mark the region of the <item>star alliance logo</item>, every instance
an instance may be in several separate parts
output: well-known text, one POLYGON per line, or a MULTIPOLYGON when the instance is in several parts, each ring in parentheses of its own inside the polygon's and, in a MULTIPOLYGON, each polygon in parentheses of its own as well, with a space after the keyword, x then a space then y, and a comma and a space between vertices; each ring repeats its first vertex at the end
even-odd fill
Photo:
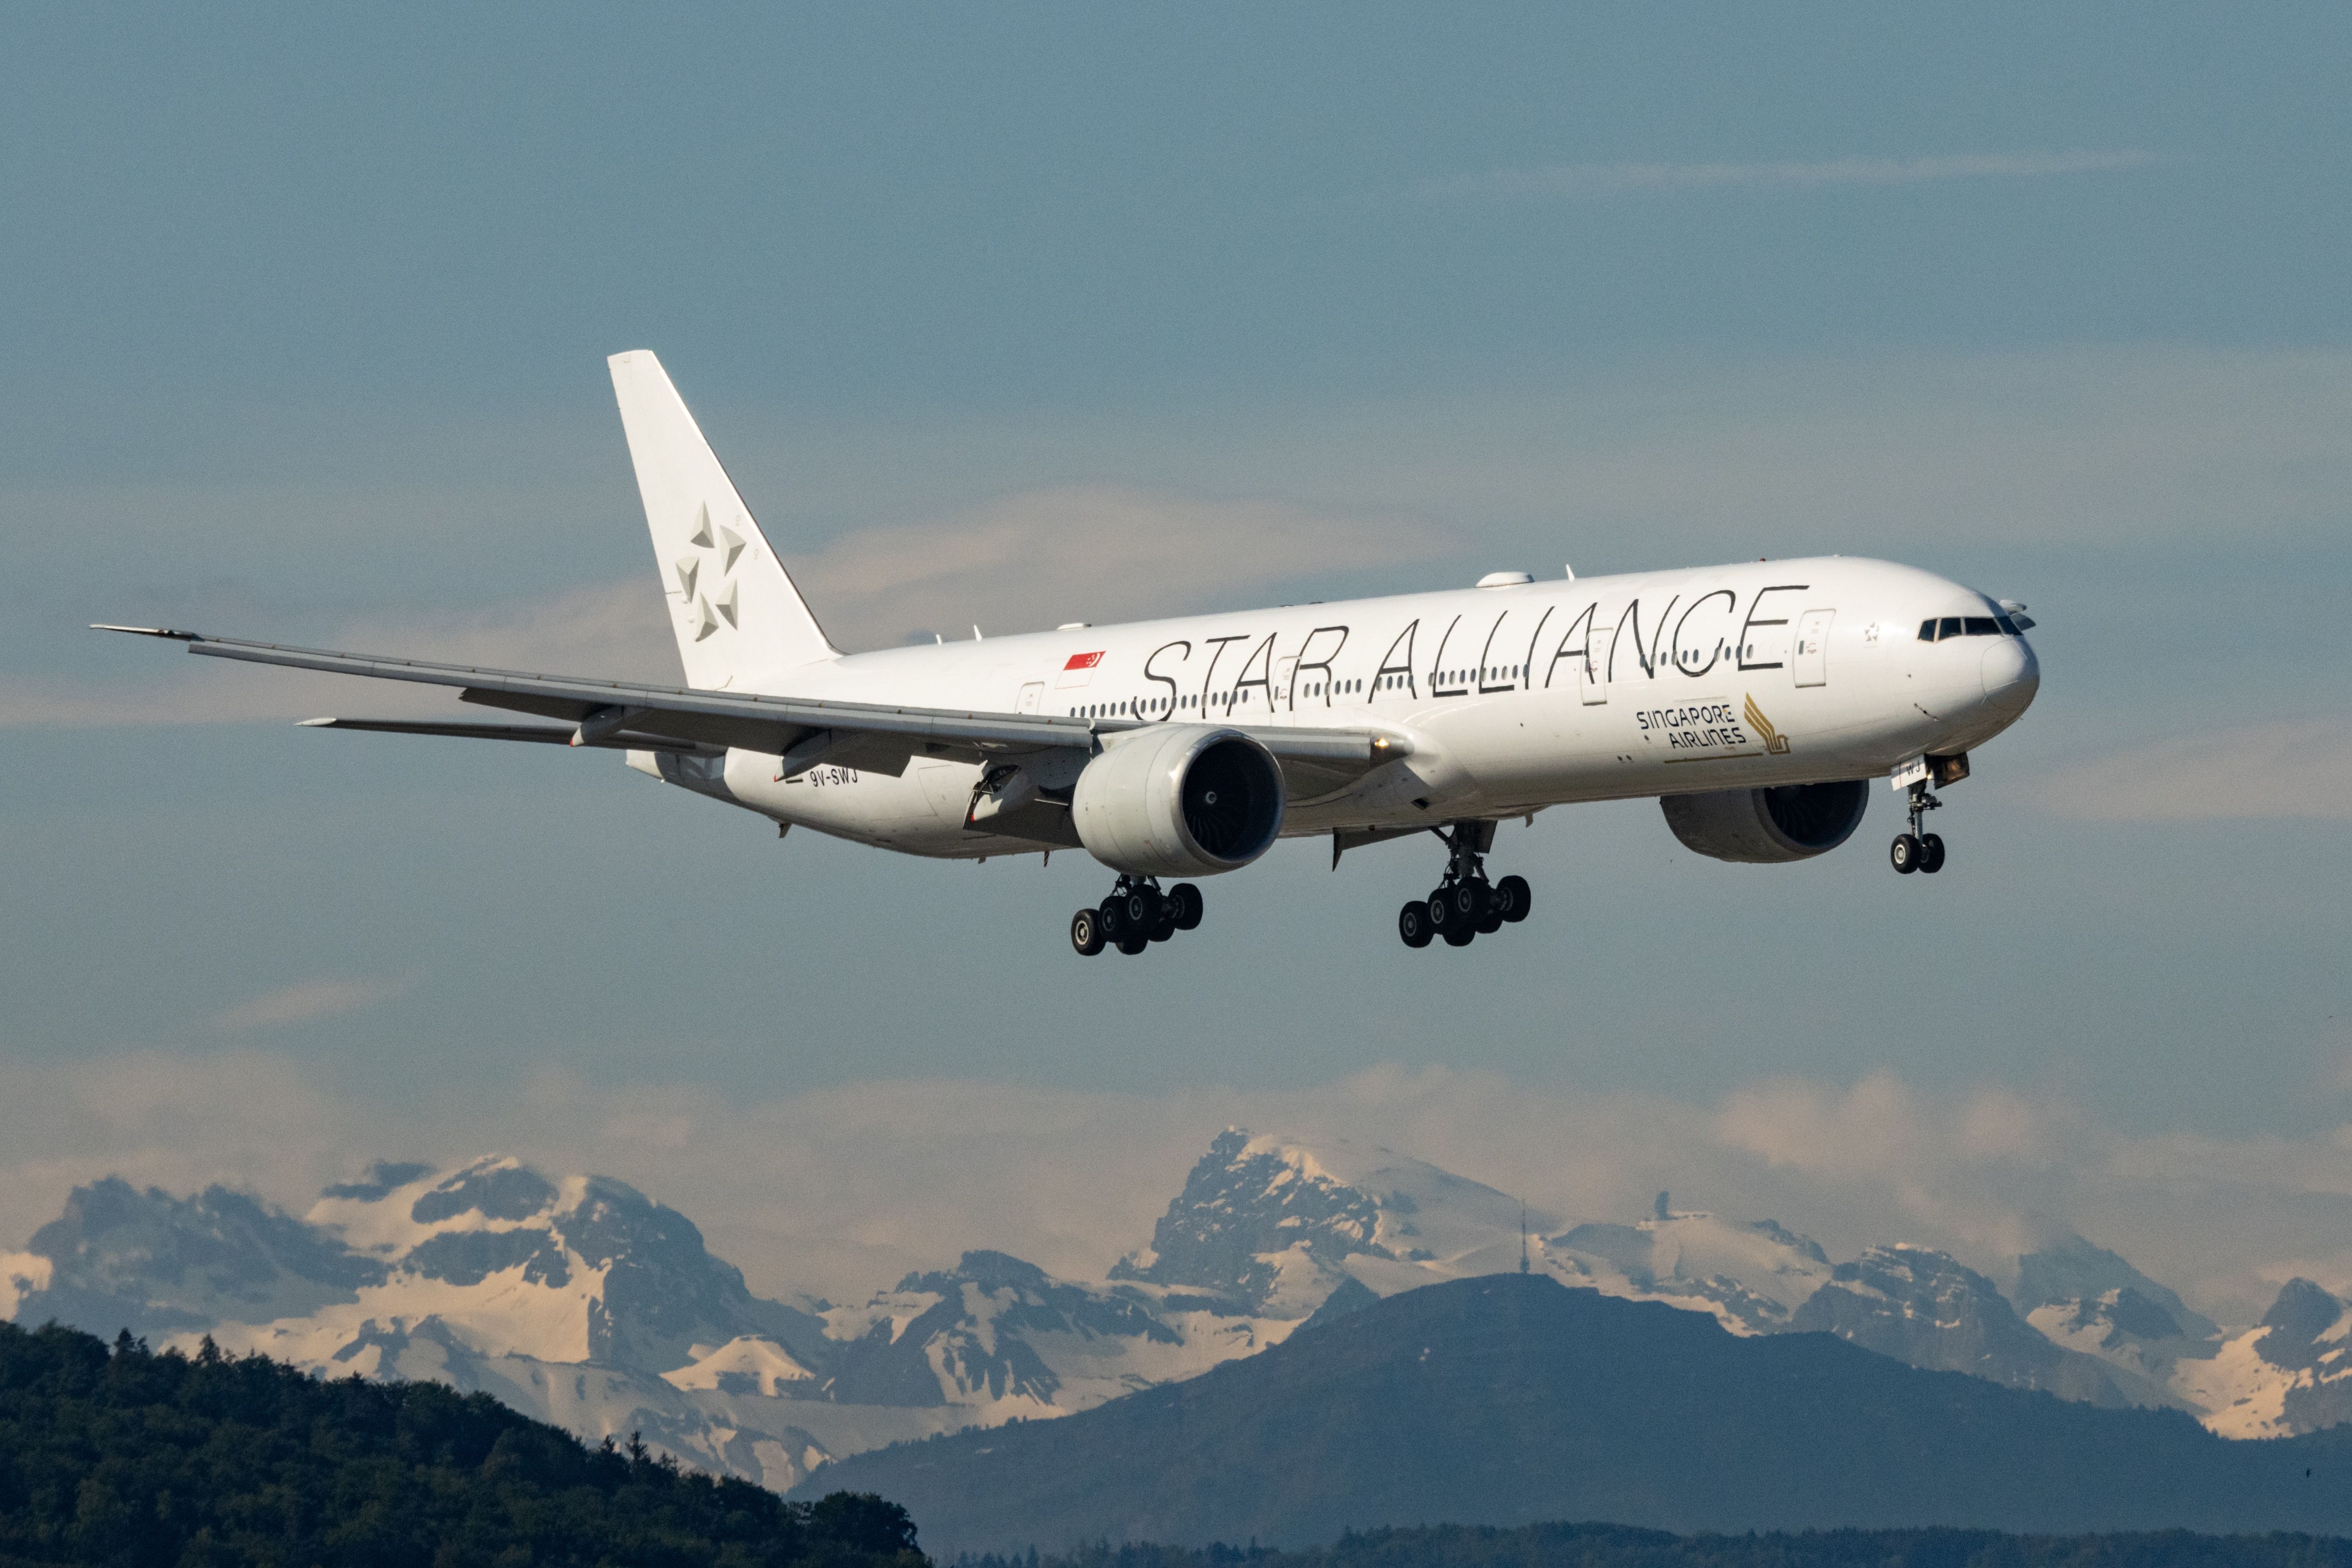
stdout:
POLYGON ((739 625, 740 587, 730 577, 733 567, 747 545, 744 537, 724 525, 712 525, 707 503, 698 507, 695 531, 687 542, 699 550, 715 552, 719 556, 719 574, 724 581, 725 594, 720 597, 714 584, 710 595, 698 597, 697 585, 701 577, 703 563, 699 555, 682 556, 673 563, 684 596, 694 605, 695 642, 703 641, 723 624, 731 629, 739 625))
POLYGON ((1751 695, 1748 695, 1745 701, 1744 714, 1748 725, 1758 732, 1764 742, 1766 752, 1772 755, 1784 755, 1790 752, 1791 744, 1788 737, 1779 732, 1763 714, 1751 695))

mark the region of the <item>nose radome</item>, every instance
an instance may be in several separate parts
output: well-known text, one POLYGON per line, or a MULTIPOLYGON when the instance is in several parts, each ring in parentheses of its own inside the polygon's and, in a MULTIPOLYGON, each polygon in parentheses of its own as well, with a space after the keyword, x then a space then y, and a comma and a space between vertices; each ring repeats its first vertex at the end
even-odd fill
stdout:
POLYGON ((2023 638, 2005 637, 1988 644, 1979 667, 1986 705, 2006 721, 2020 716, 2034 700, 2039 685, 2038 662, 2023 638))

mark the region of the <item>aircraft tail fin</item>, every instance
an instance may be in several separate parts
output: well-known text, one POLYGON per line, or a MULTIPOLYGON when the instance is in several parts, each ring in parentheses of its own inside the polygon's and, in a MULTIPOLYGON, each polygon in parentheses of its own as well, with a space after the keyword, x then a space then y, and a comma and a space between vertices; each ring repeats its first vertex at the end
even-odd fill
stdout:
POLYGON ((697 688, 760 690, 793 668, 838 656, 652 352, 633 351, 610 356, 608 363, 688 683, 697 688))

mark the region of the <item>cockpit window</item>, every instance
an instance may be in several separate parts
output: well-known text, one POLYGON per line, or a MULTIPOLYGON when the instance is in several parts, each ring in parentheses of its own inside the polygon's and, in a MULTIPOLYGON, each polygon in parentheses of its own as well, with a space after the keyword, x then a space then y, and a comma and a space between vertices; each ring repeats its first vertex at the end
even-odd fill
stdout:
POLYGON ((1938 635, 1939 640, 1958 637, 1963 635, 1963 617, 1951 616, 1941 618, 1938 635))
POLYGON ((1933 617, 1921 622, 1918 634, 1918 640, 1931 642, 1937 641, 1937 621, 1933 617))
POLYGON ((1966 636, 1974 637, 2000 635, 1998 626, 1994 618, 1990 616, 1973 616, 1965 618, 1966 636))
POLYGON ((2022 635, 2021 630, 2006 614, 1995 617, 1996 624, 2003 634, 2011 637, 2018 637, 2022 635))

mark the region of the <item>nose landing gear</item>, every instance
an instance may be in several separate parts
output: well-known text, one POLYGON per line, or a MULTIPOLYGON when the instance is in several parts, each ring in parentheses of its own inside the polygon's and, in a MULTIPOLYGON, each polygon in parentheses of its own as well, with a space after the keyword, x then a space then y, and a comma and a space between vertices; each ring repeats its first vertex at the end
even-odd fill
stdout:
POLYGON ((1889 849, 1890 861, 1897 874, 1909 875, 1916 871, 1933 875, 1943 868, 1946 858, 1945 843, 1937 834, 1922 832, 1925 813, 1941 807, 1942 802, 1931 793, 1926 781, 1911 783, 1908 792, 1908 830, 1895 837, 1889 849))
POLYGON ((1203 914, 1203 900, 1196 885, 1181 882, 1163 892, 1154 878, 1122 875, 1118 879, 1111 895, 1100 906, 1078 910, 1073 916, 1070 930, 1072 946, 1081 956, 1095 956, 1108 944, 1126 954, 1139 954, 1152 942, 1168 941, 1176 931, 1196 929, 1203 914))
POLYGON ((1457 823, 1444 833, 1450 848, 1449 866, 1441 883, 1426 899, 1405 903, 1399 915, 1399 936, 1408 947, 1423 948, 1440 937, 1450 946, 1466 946, 1480 934, 1490 934, 1526 919, 1531 906, 1531 889, 1524 878, 1512 874, 1490 884, 1484 869, 1483 856, 1491 848, 1496 824, 1487 821, 1457 823))

